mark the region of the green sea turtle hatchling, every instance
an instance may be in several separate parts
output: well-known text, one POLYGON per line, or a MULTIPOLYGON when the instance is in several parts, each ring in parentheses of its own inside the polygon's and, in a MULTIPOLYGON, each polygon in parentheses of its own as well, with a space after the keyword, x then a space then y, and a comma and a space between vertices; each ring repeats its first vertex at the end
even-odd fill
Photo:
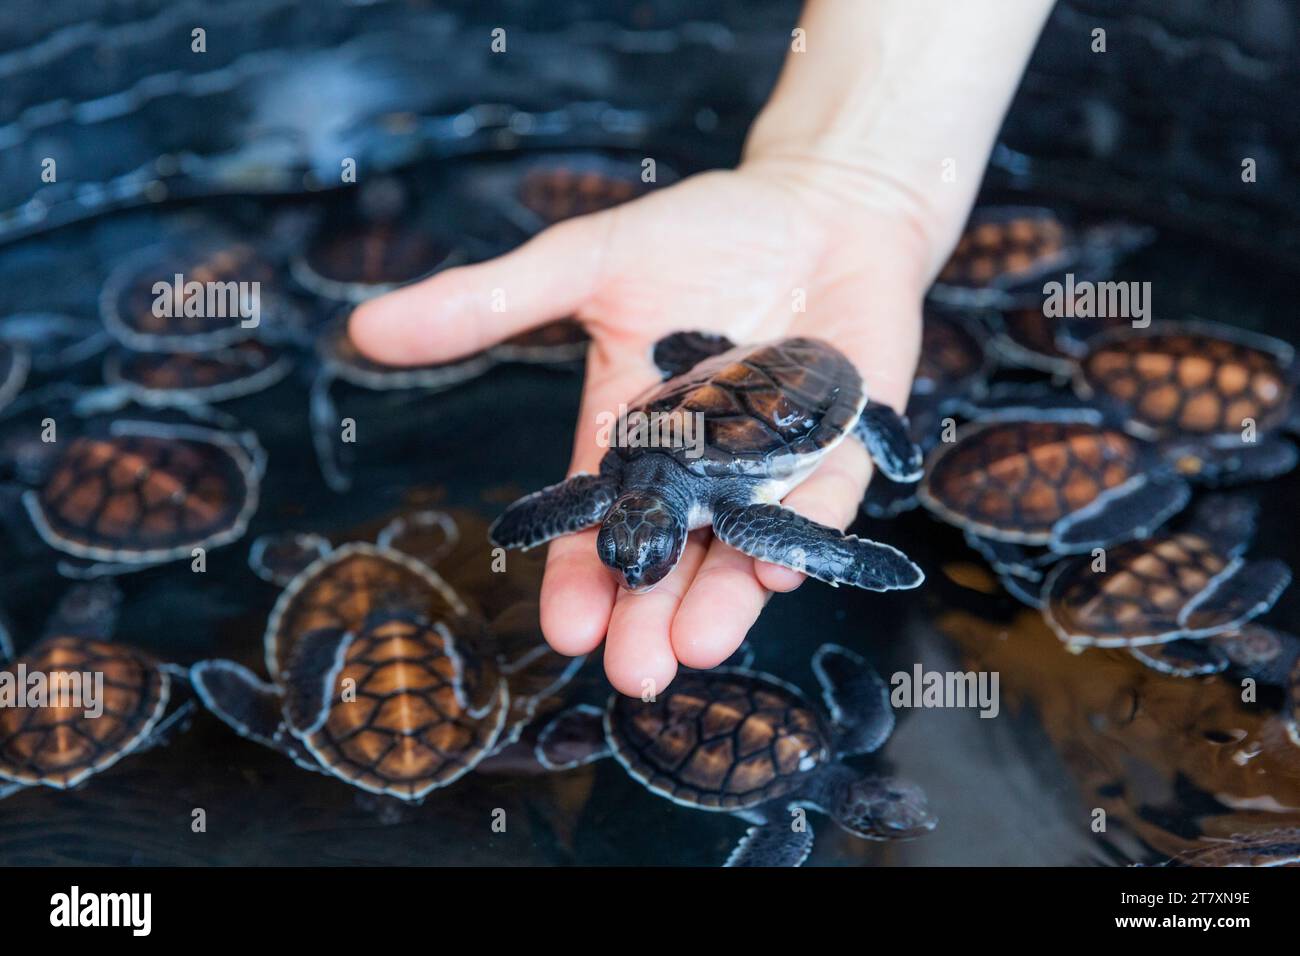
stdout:
POLYGON ((189 703, 167 714, 175 676, 183 672, 143 652, 111 641, 120 597, 115 587, 104 581, 78 584, 61 599, 41 640, 18 658, 0 641, 0 689, 26 696, 21 704, 11 698, 0 709, 0 798, 34 785, 64 790, 75 788, 128 755, 161 742, 168 731, 189 714, 189 703), (30 699, 38 691, 45 695, 43 699, 30 699))
POLYGON ((582 659, 563 659, 546 648, 538 629, 520 625, 536 618, 507 609, 511 622, 491 630, 432 568, 420 560, 383 543, 409 527, 408 518, 382 532, 379 545, 355 542, 327 551, 323 539, 307 536, 255 546, 251 557, 260 576, 281 581, 292 565, 320 555, 289 580, 270 617, 264 640, 270 684, 234 661, 204 660, 190 669, 195 689, 206 707, 240 734, 284 753, 303 767, 334 775, 361 789, 415 803, 473 769, 480 761, 513 741, 533 715, 533 702, 554 692, 570 679, 582 659))
POLYGON ((885 405, 867 400, 859 373, 841 352, 819 339, 795 338, 739 347, 721 337, 680 332, 657 343, 653 360, 669 379, 637 400, 622 423, 669 423, 681 426, 668 442, 615 442, 603 458, 599 475, 578 475, 516 501, 494 522, 489 535, 497 546, 527 548, 599 524, 596 546, 600 559, 618 574, 624 587, 642 591, 654 586, 676 566, 690 529, 710 526, 719 540, 753 557, 795 569, 826 582, 883 591, 917 587, 925 578, 919 568, 897 549, 820 525, 778 505, 782 498, 814 469, 823 456, 851 433, 863 441, 881 471, 900 483, 919 480, 922 457, 903 419, 885 405), (693 426, 699 441, 681 440, 693 426))
POLYGON ((668 690, 649 702, 614 693, 603 710, 584 705, 563 712, 541 730, 536 747, 537 759, 548 769, 563 770, 612 755, 634 779, 656 794, 686 807, 736 815, 753 825, 726 862, 730 866, 799 866, 812 850, 813 830, 797 811, 805 807, 823 812, 853 836, 873 840, 910 839, 933 829, 937 822, 917 785, 859 772, 843 764, 840 758, 877 751, 891 735, 895 721, 886 684, 860 656, 838 645, 826 644, 813 657, 813 669, 823 690, 827 713, 814 706, 799 689, 775 677, 742 667, 680 673, 668 690))
POLYGON ((275 348, 257 340, 247 340, 230 346, 199 353, 132 352, 127 350, 112 350, 104 359, 104 378, 110 388, 121 390, 126 400, 147 406, 180 406, 221 402, 252 394, 277 384, 288 374, 292 364, 288 357, 275 348))
POLYGON ((1043 303, 1043 285, 1072 273, 1079 279, 1094 280, 1107 277, 1122 256, 1150 241, 1152 230, 1117 221, 1096 224, 1080 229, 1071 226, 1060 213, 1041 207, 1017 206, 977 206, 948 263, 944 266, 928 294, 931 300, 952 306, 1009 308, 1043 303))

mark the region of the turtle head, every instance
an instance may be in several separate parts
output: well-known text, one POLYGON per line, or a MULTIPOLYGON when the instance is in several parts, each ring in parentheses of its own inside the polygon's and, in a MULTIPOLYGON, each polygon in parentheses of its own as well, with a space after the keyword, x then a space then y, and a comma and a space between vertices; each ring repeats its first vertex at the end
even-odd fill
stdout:
POLYGON ((687 536, 687 524, 680 512, 662 497, 652 492, 638 490, 627 492, 617 499, 602 522, 597 539, 597 551, 601 561, 620 575, 624 587, 634 591, 646 591, 661 581, 675 566, 681 555, 687 536))
POLYGON ((857 837, 873 840, 895 840, 916 837, 934 829, 938 820, 929 810, 925 794, 917 785, 894 778, 869 776, 850 781, 842 790, 832 815, 838 825, 857 837))

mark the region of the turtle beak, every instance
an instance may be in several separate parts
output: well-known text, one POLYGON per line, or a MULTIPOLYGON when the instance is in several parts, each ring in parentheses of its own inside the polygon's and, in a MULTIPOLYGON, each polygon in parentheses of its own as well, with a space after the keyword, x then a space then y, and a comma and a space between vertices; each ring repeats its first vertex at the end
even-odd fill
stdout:
POLYGON ((638 593, 646 593, 652 590, 658 582, 659 578, 649 579, 642 566, 638 565, 633 567, 616 570, 617 576, 621 578, 621 584, 626 589, 638 593))

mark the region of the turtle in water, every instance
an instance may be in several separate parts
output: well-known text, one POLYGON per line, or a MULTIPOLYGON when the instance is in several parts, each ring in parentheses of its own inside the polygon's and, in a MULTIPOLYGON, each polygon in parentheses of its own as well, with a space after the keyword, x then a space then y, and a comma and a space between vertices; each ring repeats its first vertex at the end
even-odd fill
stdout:
POLYGON ((574 319, 560 319, 520 333, 505 340, 490 349, 489 355, 498 361, 531 364, 559 365, 579 361, 586 353, 590 339, 581 324, 574 319))
POLYGON ((63 596, 46 626, 44 637, 16 659, 6 640, 0 637, 0 688, 7 683, 20 694, 31 694, 36 686, 45 688, 46 699, 0 707, 0 798, 34 785, 67 790, 81 785, 122 758, 162 742, 170 730, 190 713, 190 702, 167 713, 172 696, 173 678, 183 676, 184 670, 158 661, 147 653, 111 641, 121 594, 107 581, 81 583, 63 596))
POLYGON ((1133 434, 1159 441, 1195 440, 1237 456, 1241 462, 1235 472, 1248 478, 1271 478, 1296 466, 1296 448, 1281 436, 1282 431, 1300 432, 1300 403, 1296 399, 1300 375, 1291 346, 1280 340, 1219 324, 1193 321, 1161 323, 1158 329, 1140 330, 1128 328, 1106 332, 1089 340, 1078 360, 1074 379, 1077 394, 1113 412, 1133 434))
POLYGON ((293 367, 290 359, 276 348, 257 340, 250 339, 206 352, 190 353, 134 352, 122 349, 110 351, 105 357, 103 375, 109 388, 119 390, 125 400, 149 407, 203 405, 235 399, 269 388, 281 381, 293 367))
POLYGON ((490 538, 498 546, 526 549, 598 524, 597 553, 629 590, 652 588, 676 566, 690 530, 711 526, 718 540, 751 556, 803 572, 822 581, 884 591, 917 587, 925 575, 899 550, 818 524, 778 505, 781 499, 814 469, 823 456, 852 432, 864 442, 880 470, 897 482, 919 480, 922 454, 910 437, 905 421, 886 405, 867 400, 859 373, 845 356, 828 343, 806 337, 738 347, 720 336, 677 332, 656 344, 653 358, 668 380, 640 397, 619 424, 628 426, 628 441, 615 440, 602 461, 599 475, 578 475, 516 501, 491 525, 490 538))
POLYGON ((728 859, 727 866, 798 866, 808 858, 814 840, 811 825, 791 825, 798 808, 818 809, 855 837, 873 840, 909 839, 934 829, 936 822, 919 787, 899 780, 861 773, 841 763, 841 758, 878 751, 891 734, 895 721, 886 684, 860 656, 842 647, 826 643, 813 655, 813 669, 822 687, 827 713, 814 706, 798 688, 770 675, 743 667, 682 673, 667 691, 650 702, 613 693, 604 710, 583 704, 561 713, 539 733, 535 756, 544 767, 561 771, 612 755, 633 778, 655 794, 695 809, 733 814, 753 825, 728 859))
POLYGON ((1206 840, 1201 844, 1183 852, 1162 865, 1182 867, 1291 867, 1300 865, 1300 828, 1278 828, 1233 835, 1226 839, 1206 840))
POLYGON ((347 313, 335 317, 321 330, 316 343, 318 367, 311 389, 309 415, 314 446, 323 478, 332 490, 342 493, 351 487, 351 477, 341 458, 338 435, 341 421, 333 397, 334 385, 339 382, 374 391, 415 390, 430 393, 448 389, 484 374, 494 363, 492 355, 484 353, 445 363, 401 367, 384 365, 370 360, 357 349, 348 333, 347 313))
POLYGON ((405 188, 395 180, 385 179, 368 184, 362 191, 354 207, 327 215, 304 249, 290 261, 290 274, 306 290, 330 302, 354 305, 463 262, 466 254, 453 242, 414 223, 407 214, 408 199, 405 188))
MULTIPOLYGON (((961 312, 931 305, 924 312, 921 352, 906 412, 912 436, 924 452, 939 442, 943 417, 960 410, 962 403, 985 390, 990 364, 979 335, 984 329, 981 313, 961 312)), ((890 518, 916 507, 915 484, 896 483, 883 475, 875 475, 870 485, 862 507, 873 518, 890 518)))
POLYGON ((292 304, 279 291, 274 265, 252 244, 209 237, 179 240, 164 247, 150 247, 128 257, 111 272, 100 294, 100 312, 105 329, 124 347, 133 351, 197 353, 223 348, 254 337, 273 337, 279 327, 289 328, 294 321, 292 304))
MULTIPOLYGON (((320 538, 302 537, 254 549, 252 557, 260 576, 281 581, 294 564, 319 555, 288 581, 270 616, 263 643, 270 684, 234 661, 204 660, 190 669, 193 686, 206 707, 240 734, 284 753, 303 767, 336 776, 365 791, 414 802, 447 785, 514 740, 533 715, 536 701, 552 694, 570 679, 583 660, 563 658, 545 648, 533 616, 514 614, 499 627, 486 625, 430 566, 390 544, 410 523, 404 520, 385 529, 376 545, 356 541, 329 551, 320 538)), ((430 522, 455 528, 448 516, 430 512, 430 522)))
POLYGON ((7 464, 20 481, 33 486, 22 492, 22 503, 36 532, 47 544, 69 557, 59 563, 60 572, 75 577, 122 573, 193 556, 196 549, 211 550, 241 538, 257 506, 266 456, 253 432, 230 432, 189 418, 179 421, 128 413, 114 417, 97 416, 80 422, 23 415, 8 423, 12 432, 5 444, 7 464), (50 441, 47 428, 65 428, 73 433, 54 431, 50 441))
POLYGON ((930 300, 955 307, 985 307, 1008 308, 1043 304, 1043 285, 1072 273, 1080 279, 1093 280, 1106 277, 1120 258, 1151 240, 1152 230, 1117 221, 1100 223, 1081 229, 1071 226, 1061 214, 1048 208, 1023 206, 987 206, 974 209, 966 229, 928 294, 930 300))

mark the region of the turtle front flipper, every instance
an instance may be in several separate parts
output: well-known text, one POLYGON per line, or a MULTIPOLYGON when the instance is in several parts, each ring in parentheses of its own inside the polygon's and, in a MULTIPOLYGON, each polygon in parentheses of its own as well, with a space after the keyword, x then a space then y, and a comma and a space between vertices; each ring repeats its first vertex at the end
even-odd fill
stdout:
POLYGON ((319 770, 318 766, 295 743, 283 721, 281 693, 275 686, 262 681, 249 669, 235 662, 221 659, 197 661, 190 669, 189 681, 205 708, 241 736, 281 752, 305 768, 319 770))
POLYGON ((561 536, 582 530, 600 522, 618 497, 618 486, 614 480, 602 475, 580 474, 514 501, 493 523, 489 530, 489 539, 496 546, 526 550, 561 536))
POLYGON ((305 634, 300 637, 290 653, 288 670, 282 675, 284 687, 284 716, 289 727, 296 736, 305 737, 320 729, 328 716, 335 683, 344 666, 346 654, 356 635, 337 628, 322 628, 305 634))
POLYGON ((536 759, 545 769, 559 771, 574 768, 609 756, 611 752, 604 731, 604 710, 588 705, 578 705, 562 712, 547 724, 539 733, 535 750, 536 759))
POLYGON ((1231 662, 1222 649, 1205 640, 1183 639, 1158 644, 1130 647, 1129 653, 1145 666, 1158 672, 1180 677, 1192 677, 1218 673, 1226 669, 1231 662))
POLYGON ((998 575, 999 582, 1005 592, 1013 598, 1031 609, 1042 610, 1043 602, 1040 592, 1041 584, 1033 580, 1013 574, 1003 572, 998 575))
POLYGON ((811 853, 814 839, 813 829, 805 821, 803 827, 798 830, 783 823, 771 823, 750 827, 726 861, 723 867, 775 867, 788 868, 801 866, 811 853))
POLYGON ((833 585, 846 584, 874 591, 884 591, 915 588, 924 581, 924 574, 906 555, 891 546, 860 538, 817 523, 781 506, 755 504, 721 509, 714 517, 713 526, 716 536, 726 544, 755 558, 796 570, 833 585))
POLYGON ((1224 447, 1198 447, 1182 459, 1175 455, 1176 465, 1188 460, 1196 462, 1189 469, 1203 481, 1215 485, 1232 485, 1271 480, 1293 471, 1300 460, 1300 453, 1292 442, 1282 438, 1269 437, 1254 443, 1237 443, 1224 447))
POLYGON ((652 361, 666 379, 683 374, 704 360, 726 352, 735 347, 735 343, 723 336, 704 332, 676 332, 661 339, 653 346, 652 361))
POLYGON ((980 554, 999 575, 1010 575, 1030 581, 1042 581, 1044 569, 1059 560, 1059 555, 1026 545, 984 537, 967 530, 964 536, 968 545, 980 554))
POLYGON ((1102 494, 1087 506, 1062 518, 1052 529, 1051 549, 1063 553, 1077 553, 1123 541, 1145 538, 1186 505, 1191 495, 1191 488, 1181 479, 1153 479, 1146 475, 1138 475, 1102 494))
POLYGON ((316 533, 270 533, 259 536, 251 545, 248 558, 249 568, 260 578, 283 588, 299 574, 330 552, 331 548, 329 541, 316 533))
POLYGON ((1217 579, 1213 584, 1187 604, 1178 617, 1178 622, 1188 633, 1206 633, 1231 630, 1264 613, 1272 607, 1291 581, 1291 571, 1287 565, 1277 559, 1247 562, 1240 562, 1235 569, 1217 579))
POLYGON ((865 446, 882 474, 894 482, 909 484, 919 481, 923 474, 924 451, 913 441, 906 420, 890 407, 880 402, 868 401, 854 427, 854 433, 865 446))
POLYGON ((895 727, 895 716, 890 703, 888 686, 875 670, 859 655, 841 646, 830 643, 821 645, 812 658, 812 668, 822 688, 823 696, 836 731, 835 747, 843 756, 875 752, 888 738, 895 727))

